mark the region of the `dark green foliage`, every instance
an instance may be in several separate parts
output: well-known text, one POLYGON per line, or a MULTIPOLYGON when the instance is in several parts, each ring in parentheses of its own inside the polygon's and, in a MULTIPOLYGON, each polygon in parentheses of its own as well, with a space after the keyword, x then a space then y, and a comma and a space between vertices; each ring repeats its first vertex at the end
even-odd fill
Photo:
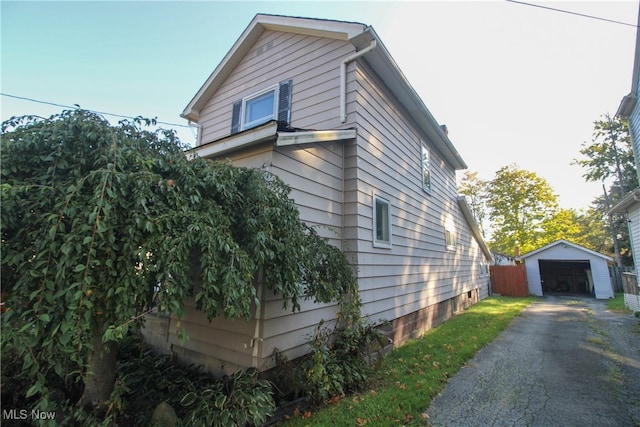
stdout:
POLYGON ((275 409, 270 383, 259 378, 256 370, 250 369, 217 379, 195 366, 184 366, 174 362, 167 355, 155 355, 148 347, 141 345, 135 336, 129 336, 126 341, 118 364, 122 385, 126 391, 122 397, 124 405, 115 421, 121 426, 147 426, 157 405, 165 401, 174 409, 183 426, 238 426, 263 424, 275 409))
POLYGON ((108 418, 117 412, 123 389, 98 373, 114 371, 95 364, 113 357, 118 346, 93 345, 121 340, 156 304, 160 311, 183 315, 185 298, 195 297, 197 307, 211 318, 218 316, 251 318, 252 304, 259 303, 254 280, 260 271, 266 287, 282 297, 285 305, 298 310, 301 297, 321 302, 335 301, 357 293, 351 267, 343 254, 299 220, 297 207, 289 197, 289 188, 276 177, 264 171, 233 167, 229 163, 186 158, 185 149, 172 132, 143 130, 146 120, 122 121, 115 127, 96 114, 76 109, 45 119, 34 117, 16 118, 2 124, 1 199, 2 245, 1 274, 6 312, 2 314, 2 354, 12 354, 21 361, 21 375, 29 384, 26 395, 39 410, 52 410, 63 404, 50 384, 67 384, 67 390, 84 389, 82 396, 67 392, 68 403, 94 406, 108 418))
POLYGON ((368 321, 361 319, 350 325, 340 325, 335 328, 325 327, 321 324, 310 343, 311 352, 308 358, 302 363, 301 370, 305 393, 314 401, 323 402, 335 396, 341 396, 348 392, 359 389, 365 385, 373 372, 375 365, 368 363, 375 352, 378 358, 382 357, 381 351, 384 346, 386 339, 380 330, 368 321))

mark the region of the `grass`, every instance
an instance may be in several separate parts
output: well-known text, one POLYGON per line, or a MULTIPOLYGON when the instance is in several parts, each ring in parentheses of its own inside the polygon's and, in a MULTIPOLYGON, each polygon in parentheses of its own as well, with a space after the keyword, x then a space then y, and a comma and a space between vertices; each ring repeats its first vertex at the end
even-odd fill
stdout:
POLYGON ((626 307, 624 303, 624 294, 619 292, 615 294, 615 298, 607 300, 607 310, 617 313, 624 314, 631 314, 631 310, 626 307))
POLYGON ((438 327, 429 331, 421 338, 413 340, 386 356, 381 367, 364 390, 356 394, 334 399, 324 406, 304 411, 297 411, 289 420, 281 422, 280 426, 361 426, 424 425, 428 416, 425 412, 431 401, 445 386, 448 380, 480 349, 495 339, 500 333, 534 298, 491 297, 476 304, 463 313, 454 317, 438 327))

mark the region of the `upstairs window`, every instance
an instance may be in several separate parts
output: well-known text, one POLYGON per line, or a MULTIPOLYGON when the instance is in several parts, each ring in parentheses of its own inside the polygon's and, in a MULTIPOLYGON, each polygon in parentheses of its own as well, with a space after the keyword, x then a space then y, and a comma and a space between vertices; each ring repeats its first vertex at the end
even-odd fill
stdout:
POLYGON ((279 88, 276 86, 267 90, 266 92, 257 94, 243 99, 243 108, 244 114, 242 122, 242 128, 247 129, 266 122, 275 119, 277 93, 279 88))
POLYGON ((427 147, 423 143, 421 146, 421 155, 422 177, 422 187, 425 192, 431 193, 431 183, 430 160, 430 153, 427 147))
POLYGON ((291 96, 291 80, 288 80, 267 88, 236 101, 233 105, 231 134, 233 134, 249 129, 272 120, 277 120, 279 128, 288 126, 290 122, 291 96))
POLYGON ((391 248, 391 214, 389 201, 374 194, 373 219, 373 243, 374 247, 391 248))

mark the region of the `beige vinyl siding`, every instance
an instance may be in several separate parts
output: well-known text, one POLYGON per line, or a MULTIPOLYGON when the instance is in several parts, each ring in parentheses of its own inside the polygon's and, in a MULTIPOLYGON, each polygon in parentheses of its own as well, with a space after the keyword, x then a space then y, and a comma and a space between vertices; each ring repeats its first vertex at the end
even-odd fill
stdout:
POLYGON ((314 143, 307 147, 283 147, 274 152, 273 172, 292 187, 291 197, 296 203, 300 212, 301 219, 310 225, 319 225, 318 232, 325 237, 334 239, 339 236, 325 228, 330 227, 339 233, 342 226, 342 150, 340 143, 314 143))
POLYGON ((214 318, 210 323, 205 314, 195 308, 193 300, 185 303, 186 313, 182 318, 171 317, 168 329, 168 342, 177 356, 190 363, 206 365, 213 373, 232 372, 243 367, 252 366, 252 339, 255 328, 255 319, 248 322, 245 318, 235 319, 227 319, 223 317, 214 318), (181 328, 185 330, 189 339, 183 343, 178 336, 178 321, 181 328))
POLYGON ((331 129, 339 127, 339 69, 340 59, 352 53, 354 49, 348 42, 311 36, 270 31, 264 32, 251 50, 201 111, 199 123, 203 130, 201 141, 205 143, 230 135, 232 104, 236 101, 281 81, 291 79, 293 83, 292 90, 291 126, 306 129, 331 129))
MULTIPOLYGON (((346 210, 358 217, 358 227, 354 237, 357 243, 360 288, 365 311, 372 319, 385 318, 390 320, 477 288, 486 283, 480 276, 480 267, 483 258, 479 250, 470 250, 473 238, 456 202, 455 170, 443 160, 439 152, 417 131, 415 126, 400 111, 394 98, 364 65, 358 63, 349 68, 355 73, 358 87, 355 107, 358 132, 356 159, 347 163, 357 169, 357 185, 349 188, 355 188, 354 206, 346 210), (392 223, 392 249, 375 249, 372 244, 372 197, 374 193, 391 201, 392 223), (422 188, 421 142, 429 148, 431 157, 431 192, 427 193, 422 188), (445 243, 445 225, 446 221, 453 222, 457 243, 454 251, 447 250, 445 243)), ((348 170, 344 174, 351 177, 355 172, 348 170)))
MULTIPOLYGON (((309 225, 314 226, 320 235, 329 239, 336 246, 341 247, 342 213, 343 206, 342 193, 342 144, 334 142, 324 142, 295 147, 279 147, 273 152, 272 172, 292 187, 291 197, 298 207, 301 219, 309 225)), ((315 304, 311 301, 301 301, 301 312, 292 314, 290 309, 286 310, 282 309, 282 299, 273 295, 266 295, 264 302, 265 310, 262 326, 262 368, 270 367, 272 363, 271 356, 276 348, 291 359, 307 353, 307 342, 321 321, 330 322, 335 321, 337 306, 329 304, 315 304)))

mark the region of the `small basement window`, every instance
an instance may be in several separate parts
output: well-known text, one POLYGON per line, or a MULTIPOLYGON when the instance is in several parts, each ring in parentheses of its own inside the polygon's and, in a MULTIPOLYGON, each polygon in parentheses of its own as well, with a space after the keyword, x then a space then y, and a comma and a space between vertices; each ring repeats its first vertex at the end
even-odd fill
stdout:
POLYGON ((373 214, 373 243, 374 247, 391 248, 391 219, 390 204, 388 200, 374 194, 373 199, 374 199, 373 214))

